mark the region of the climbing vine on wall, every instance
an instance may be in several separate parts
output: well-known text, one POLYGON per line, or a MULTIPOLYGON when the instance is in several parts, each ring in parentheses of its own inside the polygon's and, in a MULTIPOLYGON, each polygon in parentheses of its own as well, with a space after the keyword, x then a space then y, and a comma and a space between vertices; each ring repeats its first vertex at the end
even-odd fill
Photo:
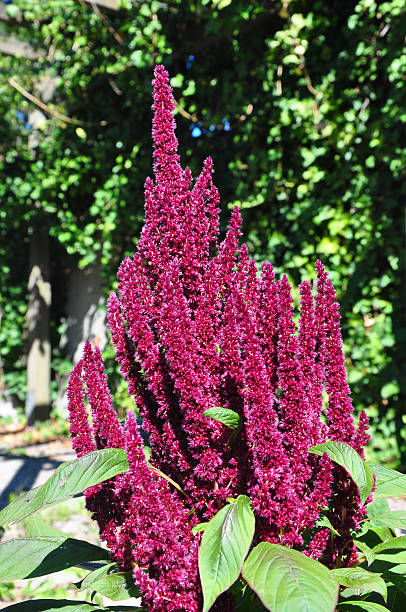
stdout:
MULTIPOLYGON (((182 156, 195 171, 207 153, 216 157, 216 179, 225 204, 241 206, 248 243, 259 259, 270 259, 277 270, 286 270, 294 282, 310 271, 318 256, 329 266, 342 305, 344 338, 355 405, 382 417, 373 441, 382 458, 400 461, 405 450, 401 407, 405 402, 404 362, 406 326, 402 309, 406 284, 404 254, 404 153, 401 137, 405 117, 402 73, 406 61, 402 51, 404 9, 402 1, 347 0, 327 3, 304 0, 244 1, 121 2, 119 11, 76 0, 49 0, 38 5, 34 0, 16 0, 8 6, 10 20, 2 24, 2 36, 15 36, 31 44, 31 58, 1 55, 0 126, 2 145, 0 152, 0 215, 2 354, 6 377, 22 370, 26 244, 36 224, 47 224, 56 252, 64 251, 81 268, 100 257, 104 274, 113 279, 118 260, 135 249, 143 213, 142 189, 150 158, 150 82, 154 64, 164 62, 172 75, 182 156)), ((58 341, 57 325, 64 306, 55 307, 55 346, 58 341)))

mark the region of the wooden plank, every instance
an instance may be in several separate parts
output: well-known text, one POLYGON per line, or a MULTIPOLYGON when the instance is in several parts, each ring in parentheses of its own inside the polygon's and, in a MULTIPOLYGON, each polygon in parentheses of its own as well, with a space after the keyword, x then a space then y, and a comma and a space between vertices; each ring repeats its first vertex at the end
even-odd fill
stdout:
POLYGON ((90 4, 94 4, 101 8, 106 8, 114 11, 118 11, 119 10, 118 1, 116 0, 83 0, 87 3, 90 4))
POLYGON ((28 59, 37 59, 46 53, 43 51, 38 51, 33 48, 29 43, 25 42, 13 37, 4 38, 0 36, 0 53, 21 57, 28 59))
POLYGON ((0 4, 0 21, 10 21, 10 18, 7 12, 6 5, 2 4, 0 4))
MULTIPOLYGON (((83 0, 88 4, 94 4, 100 8, 108 9, 114 11, 118 11, 119 9, 118 0, 83 0)), ((0 1, 0 21, 9 22, 22 22, 22 16, 20 12, 16 18, 11 18, 7 11, 7 7, 0 1)))

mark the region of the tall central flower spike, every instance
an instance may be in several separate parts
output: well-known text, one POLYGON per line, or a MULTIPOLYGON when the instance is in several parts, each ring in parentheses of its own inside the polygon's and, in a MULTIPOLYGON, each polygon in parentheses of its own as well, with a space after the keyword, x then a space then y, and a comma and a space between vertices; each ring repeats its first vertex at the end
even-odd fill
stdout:
MULTIPOLYGON (((71 374, 68 390, 72 443, 79 456, 101 447, 126 448, 131 470, 86 491, 87 505, 99 525, 101 534, 122 570, 131 570, 141 591, 143 607, 153 612, 201 611, 202 597, 196 561, 201 534, 190 531, 196 523, 210 519, 232 496, 249 494, 256 517, 256 539, 292 546, 332 568, 338 555, 349 565, 356 556, 350 534, 365 512, 356 489, 348 474, 325 457, 308 454, 309 447, 329 439, 348 443, 362 456, 367 437, 367 416, 362 413, 358 430, 354 426, 341 339, 339 308, 331 281, 321 263, 317 262, 317 294, 314 298, 309 282, 300 284, 300 319, 296 328, 289 279, 276 280, 271 264, 263 264, 260 275, 245 245, 239 246, 241 219, 238 208, 234 208, 224 240, 219 244, 219 195, 212 181, 213 167, 211 159, 206 159, 200 176, 193 182, 190 169, 181 169, 175 135, 174 106, 167 71, 161 65, 155 69, 153 134, 155 182, 148 178, 145 185, 145 221, 135 256, 123 260, 118 275, 118 294, 111 294, 108 305, 108 321, 118 362, 140 418, 130 411, 122 428, 113 407, 100 353, 87 344, 82 358, 71 374), (202 414, 217 405, 240 414, 240 429, 233 436, 225 425, 202 414), (330 521, 341 536, 315 525, 321 509, 328 506, 330 521), (140 421, 150 440, 150 465, 145 461, 139 427, 140 421), (172 486, 157 470, 177 483, 183 492, 172 486)), ((217 599, 215 610, 234 610, 229 593, 217 599)))

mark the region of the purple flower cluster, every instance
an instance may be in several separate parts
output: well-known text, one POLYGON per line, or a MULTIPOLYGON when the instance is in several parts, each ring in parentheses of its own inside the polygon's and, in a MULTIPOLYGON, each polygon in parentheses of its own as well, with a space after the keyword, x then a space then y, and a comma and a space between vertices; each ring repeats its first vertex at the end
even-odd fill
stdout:
MULTIPOLYGON (((101 534, 121 568, 131 570, 142 594, 143 604, 151 612, 200 611, 202 600, 196 560, 201 535, 190 532, 194 524, 210 519, 232 496, 249 495, 256 518, 256 539, 292 546, 332 567, 339 557, 345 565, 355 561, 351 533, 364 513, 356 488, 346 472, 327 458, 309 454, 309 447, 329 439, 348 443, 362 456, 367 437, 368 417, 363 412, 357 429, 354 425, 341 339, 339 308, 334 289, 321 262, 316 262, 317 282, 316 297, 307 281, 300 284, 300 318, 296 326, 291 288, 286 276, 277 281, 270 263, 263 264, 260 274, 245 245, 239 247, 241 216, 235 207, 224 240, 219 244, 219 195, 212 181, 212 159, 207 159, 194 184, 189 170, 180 168, 173 114, 174 108, 168 74, 161 65, 155 69, 153 137, 155 182, 148 178, 145 185, 145 222, 135 256, 122 261, 118 276, 118 292, 108 299, 108 321, 120 369, 150 439, 151 452, 150 465, 145 461, 138 425, 132 411, 121 427, 108 391, 100 352, 87 344, 82 358, 71 374, 68 393, 73 447, 79 456, 99 448, 126 448, 131 470, 87 491, 87 503, 99 525, 101 534), (239 413, 241 426, 237 432, 202 413, 217 406, 239 413), (333 536, 325 526, 316 527, 322 507, 341 536, 333 536), (183 493, 169 483, 160 472, 179 484, 183 493)), ((218 609, 234 609, 225 595, 218 609)))

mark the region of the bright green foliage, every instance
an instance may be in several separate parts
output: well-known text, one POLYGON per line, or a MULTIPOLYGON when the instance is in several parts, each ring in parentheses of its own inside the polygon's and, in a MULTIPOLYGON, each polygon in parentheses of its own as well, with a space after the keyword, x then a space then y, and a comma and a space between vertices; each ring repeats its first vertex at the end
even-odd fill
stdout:
MULTIPOLYGON (((8 383, 15 387, 22 382, 14 373, 22 371, 25 266, 29 233, 37 226, 48 227, 53 239, 54 321, 63 316, 63 269, 78 264, 84 267, 100 256, 105 275, 113 275, 122 256, 133 252, 143 214, 142 184, 150 169, 150 83, 154 63, 163 63, 169 68, 180 113, 177 118, 182 154, 195 173, 205 155, 211 154, 215 161, 217 185, 227 206, 241 205, 247 232, 245 238, 259 259, 271 259, 278 273, 283 268, 295 281, 312 271, 315 258, 320 257, 331 271, 342 309, 350 382, 357 407, 367 407, 375 418, 373 443, 381 458, 400 462, 406 449, 401 409, 405 401, 405 304, 406 276, 402 247, 405 235, 404 210, 405 184, 401 174, 405 159, 402 136, 405 117, 403 75, 404 0, 344 0, 338 4, 319 0, 229 1, 122 2, 122 11, 95 10, 91 5, 73 0, 14 0, 12 11, 23 10, 24 23, 10 22, 6 27, 44 53, 38 60, 1 56, 0 109, 0 200, 1 311, 4 325, 0 341, 8 383), (16 116, 16 110, 26 114, 37 107, 6 81, 8 76, 66 119, 49 112, 30 130, 16 116), (42 77, 52 77, 55 90, 51 101, 41 89, 42 77)), ((55 323, 54 344, 59 339, 55 323)))
MULTIPOLYGON (((306 612, 344 610, 355 610, 403 612, 404 606, 406 551, 406 536, 395 537, 391 529, 370 528, 370 522, 374 521, 381 511, 387 511, 387 500, 378 499, 367 506, 368 515, 360 529, 354 535, 357 548, 364 552, 366 558, 360 557, 352 567, 329 569, 322 564, 291 548, 266 542, 255 545, 253 541, 255 522, 248 497, 241 495, 220 510, 205 526, 199 552, 199 570, 204 596, 204 610, 210 610, 219 594, 230 588, 241 612, 260 612, 265 609, 275 612, 289 612, 294 609, 306 612), (388 609, 375 601, 376 597, 387 599, 388 609)), ((76 585, 79 590, 91 589, 118 601, 138 594, 130 573, 117 572, 117 565, 110 560, 108 551, 83 541, 73 539, 55 530, 51 536, 44 535, 45 525, 41 519, 34 517, 28 521, 26 538, 5 541, 0 544, 0 581, 7 583, 12 578, 39 576, 94 560, 102 560, 102 566, 88 573, 82 581, 76 585)), ((88 612, 92 610, 126 610, 125 606, 98 606, 78 601, 42 599, 9 606, 6 610, 33 612, 60 610, 88 612)), ((96 460, 88 466, 86 483, 82 473, 81 481, 83 486, 104 481, 106 473, 100 472, 98 459, 104 460, 106 451, 100 450, 91 453, 96 460)), ((51 489, 61 473, 71 473, 72 463, 81 472, 80 460, 64 463, 43 487, 51 489)), ((27 492, 24 497, 28 516, 41 509, 36 500, 38 493, 27 492)), ((23 519, 18 504, 12 503, 2 511, 10 522, 23 519)), ((120 465, 123 459, 122 449, 108 449, 113 463, 120 465)), ((403 519, 393 512, 393 526, 402 526, 403 519)), ((79 487, 71 486, 65 492, 65 497, 74 495, 79 487)), ((388 481, 393 476, 387 472, 388 481)))
POLYGON ((80 584, 80 590, 90 589, 105 596, 114 601, 124 600, 133 597, 139 597, 139 590, 134 584, 131 572, 118 572, 112 573, 116 568, 116 564, 109 564, 101 567, 88 574, 80 584))
POLYGON ((363 554, 367 562, 368 567, 375 560, 376 556, 375 552, 364 542, 361 542, 357 540, 354 540, 354 543, 357 549, 360 554, 361 559, 363 554))
POLYGON ((97 451, 93 451, 75 460, 62 463, 50 478, 42 485, 20 495, 7 506, 0 511, 0 527, 28 517, 32 513, 59 502, 68 499, 94 485, 109 479, 128 470, 128 463, 125 451, 121 449, 103 449, 97 451))
POLYGON ((341 568, 339 569, 332 570, 332 572, 341 585, 348 587, 359 589, 360 593, 374 591, 381 594, 385 602, 387 598, 387 588, 383 579, 375 573, 367 571, 361 568, 341 568))
POLYGON ((206 410, 203 415, 214 419, 233 429, 237 429, 239 426, 239 415, 234 411, 230 409, 224 409, 220 407, 216 407, 206 410))
POLYGON ((388 608, 376 603, 367 601, 348 601, 342 604, 339 604, 340 608, 339 607, 340 612, 357 612, 361 610, 365 610, 367 612, 389 612, 388 608))
POLYGON ((102 612, 109 610, 117 612, 133 611, 140 610, 142 609, 131 606, 106 606, 93 605, 87 602, 83 602, 74 600, 60 600, 56 601, 52 599, 44 599, 38 600, 26 601, 9 606, 3 610, 10 612, 86 612, 102 612))
POLYGON ((338 598, 339 586, 336 578, 326 567, 295 550, 267 542, 262 542, 253 549, 245 563, 242 572, 244 578, 250 586, 258 595, 267 609, 273 612, 288 612, 292 610, 300 610, 304 612, 314 612, 319 609, 328 612, 334 612, 338 598))
POLYGON ((376 476, 376 486, 374 494, 374 499, 378 499, 390 497, 402 497, 404 493, 403 493, 406 487, 406 476, 401 473, 378 464, 371 464, 371 467, 376 476))
POLYGON ((63 570, 78 564, 109 559, 109 551, 89 543, 66 537, 38 536, 34 538, 22 538, 10 540, 0 543, 0 581, 32 578, 63 570))
MULTIPOLYGON (((392 511, 394 512, 389 512, 379 515, 373 517, 372 525, 382 525, 393 528, 397 527, 402 529, 406 529, 406 511, 392 511)), ((405 559, 406 562, 406 556, 405 559)))
POLYGON ((208 524, 204 531, 199 551, 199 570, 204 600, 203 612, 209 611, 217 597, 235 583, 239 576, 245 558, 248 553, 254 535, 255 523, 255 518, 251 508, 249 498, 241 494, 234 502, 223 507, 208 524))
POLYGON ((360 494, 361 502, 365 502, 372 490, 374 482, 373 472, 367 463, 365 463, 354 449, 345 443, 334 441, 329 441, 312 447, 308 451, 321 456, 325 453, 335 462, 345 468, 357 485, 360 494))

